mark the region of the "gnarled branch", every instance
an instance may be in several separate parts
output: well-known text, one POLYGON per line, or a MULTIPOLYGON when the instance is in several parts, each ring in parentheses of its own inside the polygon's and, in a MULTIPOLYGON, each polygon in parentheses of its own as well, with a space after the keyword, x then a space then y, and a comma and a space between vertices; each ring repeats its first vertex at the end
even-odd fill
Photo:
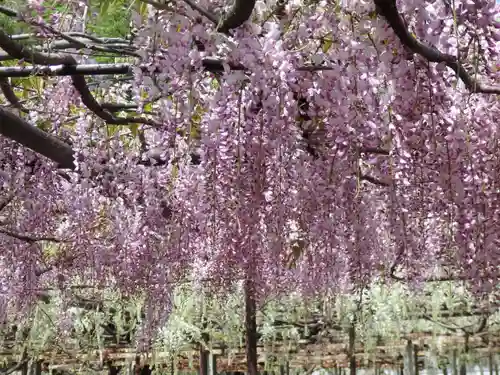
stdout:
MULTIPOLYGON (((0 47, 11 56, 18 59, 23 59, 34 64, 49 65, 53 65, 74 66, 78 64, 74 57, 69 55, 49 54, 42 53, 37 51, 31 50, 11 39, 10 36, 0 29, 0 47)), ((142 123, 155 126, 157 122, 144 118, 124 118, 116 117, 110 112, 102 108, 93 96, 88 87, 84 76, 78 75, 71 75, 73 85, 79 93, 82 101, 89 109, 99 117, 109 123, 115 124, 142 123)))
MULTIPOLYGON (((74 170, 76 154, 70 145, 58 138, 30 124, 25 120, 9 111, 4 108, 0 107, 0 134, 8 138, 57 163, 59 168, 74 170)), ((166 164, 166 160, 162 159, 160 153, 150 153, 147 160, 140 160, 138 164, 150 165, 152 160, 156 166, 166 164)))
POLYGON ((15 196, 15 194, 11 192, 6 197, 1 200, 0 201, 0 212, 6 207, 7 207, 14 198, 15 196))
POLYGON ((60 64, 56 65, 34 66, 18 66, 0 67, 0 77, 12 77, 17 78, 35 76, 63 76, 86 75, 92 76, 116 74, 131 74, 133 66, 131 64, 123 63, 116 64, 81 64, 69 66, 60 64))
MULTIPOLYGON (((256 3, 256 0, 234 0, 233 5, 226 15, 219 17, 213 14, 209 11, 200 6, 193 0, 182 0, 193 9, 208 19, 217 26, 217 31, 227 34, 231 29, 234 29, 240 26, 250 18, 256 3)), ((143 2, 151 5, 158 10, 170 10, 168 4, 163 4, 150 0, 140 0, 143 2)))
POLYGON ((70 145, 32 125, 20 117, 3 108, 0 107, 0 134, 44 156, 57 163, 61 168, 70 169, 75 169, 75 163, 74 152, 70 145))
POLYGON ((218 31, 224 33, 228 33, 230 29, 234 29, 240 26, 249 19, 252 13, 256 3, 256 0, 234 0, 234 3, 231 9, 223 19, 218 28, 218 31))
POLYGON ((9 375, 15 372, 16 372, 20 371, 23 367, 24 366, 28 363, 28 359, 24 359, 22 360, 13 366, 8 369, 4 371, 0 372, 0 375, 9 375))
POLYGON ((371 176, 367 175, 361 175, 360 178, 360 180, 369 182, 376 185, 381 186, 388 187, 386 186, 391 186, 391 182, 381 180, 371 176))
POLYGON ((479 82, 468 73, 457 57, 449 54, 442 53, 437 49, 426 45, 417 40, 410 32, 407 28, 404 21, 397 8, 396 4, 396 0, 374 0, 377 10, 386 20, 400 40, 402 44, 406 46, 410 51, 423 57, 430 62, 443 63, 448 67, 453 70, 464 83, 468 90, 474 93, 500 94, 500 86, 496 86, 486 85, 479 82))
POLYGON ((22 105, 19 99, 16 95, 9 82, 7 78, 3 77, 0 77, 0 88, 5 97, 8 101, 14 108, 18 109, 23 112, 29 112, 29 110, 22 105))
POLYGON ((11 231, 7 229, 1 228, 0 229, 0 233, 5 235, 28 243, 32 243, 44 241, 49 242, 58 242, 56 243, 64 242, 64 240, 49 236, 35 236, 22 234, 11 231))
MULTIPOLYGON (((31 66, 22 66, 0 67, 0 77, 18 77, 41 76, 65 76, 88 75, 94 76, 99 75, 122 74, 131 74, 135 65, 124 63, 118 63, 116 64, 89 64, 67 65, 59 64, 53 65, 31 66)), ((214 58, 206 58, 202 60, 202 66, 204 70, 213 73, 224 72, 224 61, 214 58)), ((236 70, 242 71, 247 70, 243 65, 228 63, 227 66, 230 70, 236 70)), ((138 68, 145 72, 150 72, 149 67, 145 65, 139 65, 138 68)))

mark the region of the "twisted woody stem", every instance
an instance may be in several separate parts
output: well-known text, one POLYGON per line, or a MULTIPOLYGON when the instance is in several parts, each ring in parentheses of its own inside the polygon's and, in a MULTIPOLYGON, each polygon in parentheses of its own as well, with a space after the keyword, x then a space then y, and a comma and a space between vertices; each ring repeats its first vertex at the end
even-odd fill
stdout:
MULTIPOLYGON (((55 54, 48 54, 32 50, 18 43, 11 38, 9 34, 0 29, 0 47, 9 55, 17 59, 28 61, 34 64, 51 65, 76 66, 78 63, 73 56, 69 55, 55 54)), ((137 118, 122 118, 116 117, 111 113, 100 106, 91 93, 84 76, 78 75, 71 75, 73 85, 80 95, 81 99, 85 106, 102 119, 111 124, 126 124, 135 122, 153 125, 157 123, 149 119, 137 118)))
POLYGON ((458 58, 452 55, 443 53, 433 47, 428 46, 417 40, 407 28, 404 20, 398 10, 396 4, 396 0, 374 0, 378 13, 384 17, 399 39, 404 46, 414 53, 421 56, 430 62, 439 63, 444 63, 448 68, 452 69, 463 82, 468 90, 473 93, 500 94, 500 86, 495 86, 483 84, 470 75, 460 62, 458 58))
MULTIPOLYGON (((226 34, 231 30, 241 26, 250 18, 256 3, 256 0, 235 0, 230 10, 225 15, 219 16, 212 13, 208 10, 197 4, 195 0, 183 0, 186 4, 206 18, 210 20, 213 24, 217 26, 217 31, 226 34)), ((150 0, 140 0, 143 2, 151 5, 158 10, 168 10, 172 8, 168 4, 162 4, 158 2, 150 0)))

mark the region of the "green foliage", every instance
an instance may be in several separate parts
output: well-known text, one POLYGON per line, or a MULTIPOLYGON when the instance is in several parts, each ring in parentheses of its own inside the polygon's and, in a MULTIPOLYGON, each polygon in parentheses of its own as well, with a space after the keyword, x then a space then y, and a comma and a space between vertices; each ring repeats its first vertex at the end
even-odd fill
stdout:
MULTIPOLYGON (((126 38, 130 33, 130 22, 133 8, 138 8, 140 4, 135 4, 135 1, 127 0, 91 0, 86 21, 86 32, 100 36, 126 38)), ((30 26, 11 17, 0 14, 0 27, 6 32, 12 35, 32 32, 34 30, 30 26)), ((55 0, 46 0, 43 4, 45 12, 42 16, 45 21, 49 21, 51 16, 56 13, 63 15, 68 14, 71 10, 67 1, 55 0)), ((6 0, 1 3, 14 10, 22 10, 26 5, 25 0, 6 0)))
POLYGON ((89 17, 87 25, 87 31, 92 34, 105 36, 108 37, 119 37, 124 38, 130 34, 130 22, 132 5, 130 0, 91 0, 90 3, 89 17))
MULTIPOLYGON (((23 23, 19 22, 15 19, 7 16, 3 14, 0 14, 0 27, 7 33, 12 35, 17 34, 27 33, 31 32, 31 28, 27 25, 23 23)), ((25 4, 25 0, 6 0, 2 1, 2 5, 15 10, 19 10, 25 4)))
MULTIPOLYGON (((329 299, 304 301, 303 297, 298 293, 265 302, 257 317, 262 344, 266 347, 270 360, 278 344, 286 351, 279 356, 285 356, 299 347, 304 334, 299 332, 299 327, 320 317, 322 321, 336 325, 335 335, 345 335, 352 321, 356 320, 356 340, 363 343, 364 350, 368 353, 374 353, 377 345, 395 343, 410 332, 433 332, 437 335, 428 343, 434 357, 452 350, 443 344, 440 333, 450 333, 447 329, 432 321, 420 318, 425 314, 450 326, 478 325, 478 316, 449 318, 440 317, 437 311, 443 303, 447 305, 450 313, 464 311, 475 302, 473 297, 459 284, 451 283, 431 284, 419 290, 397 283, 392 285, 376 284, 363 292, 360 304, 360 294, 333 296, 329 299), (288 324, 276 324, 277 320, 288 324)), ((92 289, 86 292, 78 290, 78 294, 90 299, 98 299, 104 303, 101 310, 62 306, 59 293, 53 291, 50 303, 40 303, 20 322, 15 345, 18 349, 25 346, 32 354, 52 349, 90 353, 105 346, 103 325, 110 321, 115 324, 118 336, 137 329, 143 323, 141 315, 145 300, 126 298, 109 290, 98 292, 92 289), (28 332, 28 340, 24 340, 20 332, 28 332), (68 324, 55 324, 62 319, 68 324)), ((209 349, 223 342, 229 358, 244 346, 244 310, 243 291, 241 287, 223 297, 212 295, 193 285, 185 284, 177 287, 174 294, 172 313, 153 344, 153 352, 167 352, 173 355, 193 348, 193 344, 200 343, 209 349), (211 342, 205 342, 203 337, 204 332, 211 337, 211 342)), ((493 334, 499 334, 500 311, 489 317, 488 331, 493 334)), ((2 344, 4 334, 0 333, 0 348, 2 344)), ((307 336, 309 330, 307 324, 304 331, 307 336)), ((279 357, 278 362, 287 358, 279 357)))

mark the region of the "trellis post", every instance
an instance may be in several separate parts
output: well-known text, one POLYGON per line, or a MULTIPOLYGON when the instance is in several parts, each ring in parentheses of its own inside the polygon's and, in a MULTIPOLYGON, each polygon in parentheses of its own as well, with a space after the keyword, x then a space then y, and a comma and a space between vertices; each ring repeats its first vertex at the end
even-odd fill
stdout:
POLYGON ((210 352, 207 359, 208 361, 208 370, 209 368, 208 374, 211 375, 217 375, 217 356, 211 352, 210 352))
POLYGON ((451 362, 452 368, 452 375, 458 375, 458 370, 457 349, 454 349, 452 353, 452 364, 451 362))
POLYGON ((289 375, 289 364, 287 360, 284 365, 280 365, 280 375, 289 375))
POLYGON ((467 375, 467 357, 469 353, 469 335, 465 333, 464 353, 460 361, 459 372, 460 375, 467 375))
POLYGON ((415 370, 416 368, 415 359, 414 346, 411 341, 412 340, 408 340, 405 349, 403 360, 404 365, 403 372, 404 375, 417 375, 415 370))
POLYGON ((31 367, 30 371, 31 375, 41 375, 42 371, 42 361, 40 360, 36 360, 31 363, 31 367))

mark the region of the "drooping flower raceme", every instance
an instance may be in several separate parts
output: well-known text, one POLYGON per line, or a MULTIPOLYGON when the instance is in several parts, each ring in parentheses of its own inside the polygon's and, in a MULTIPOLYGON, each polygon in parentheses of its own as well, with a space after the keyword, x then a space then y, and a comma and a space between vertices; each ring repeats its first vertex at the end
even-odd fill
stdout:
MULTIPOLYGON (((170 285, 188 278, 202 279, 221 291, 248 277, 253 280, 261 296, 298 289, 313 294, 365 285, 382 274, 422 280, 437 268, 451 269, 456 277, 468 276, 479 289, 487 290, 498 277, 498 172, 500 168, 498 146, 500 107, 497 94, 473 94, 453 70, 412 53, 370 1, 308 2, 290 1, 275 15, 270 14, 276 5, 258 2, 251 21, 227 34, 216 33, 214 26, 186 5, 158 12, 151 9, 137 38, 143 60, 134 71, 132 100, 145 113, 152 110, 158 125, 124 128, 113 131, 88 111, 83 111, 63 130, 80 156, 76 170, 61 177, 50 162, 41 161, 27 174, 25 161, 37 156, 2 138, 3 187, 17 191, 14 205, 3 210, 18 231, 48 236, 57 233, 63 243, 52 242, 49 250, 33 241, 0 236, 5 265, 21 264, 20 271, 0 275, 0 284, 14 288, 29 284, 30 293, 59 272, 69 278, 79 275, 102 285, 111 283, 127 293, 143 292, 166 309, 150 310, 150 321, 160 321, 161 312, 168 311, 170 285), (149 151, 160 150, 166 163, 157 166, 145 164, 144 143, 149 151), (207 57, 223 61, 224 71, 211 71, 203 64, 207 57)), ((494 65, 500 53, 498 7, 491 1, 454 1, 454 5, 435 1, 398 1, 398 9, 412 33, 427 45, 464 60, 463 66, 484 82, 498 83, 500 71, 494 65)), ((68 87, 65 109, 80 104, 68 87)), ((55 111, 46 117, 55 132, 65 121, 53 119, 55 111)), ((46 91, 60 94, 65 91, 60 87, 46 91)), ((50 97, 40 103, 52 104, 50 97)), ((57 116, 70 116, 59 110, 57 116)))

